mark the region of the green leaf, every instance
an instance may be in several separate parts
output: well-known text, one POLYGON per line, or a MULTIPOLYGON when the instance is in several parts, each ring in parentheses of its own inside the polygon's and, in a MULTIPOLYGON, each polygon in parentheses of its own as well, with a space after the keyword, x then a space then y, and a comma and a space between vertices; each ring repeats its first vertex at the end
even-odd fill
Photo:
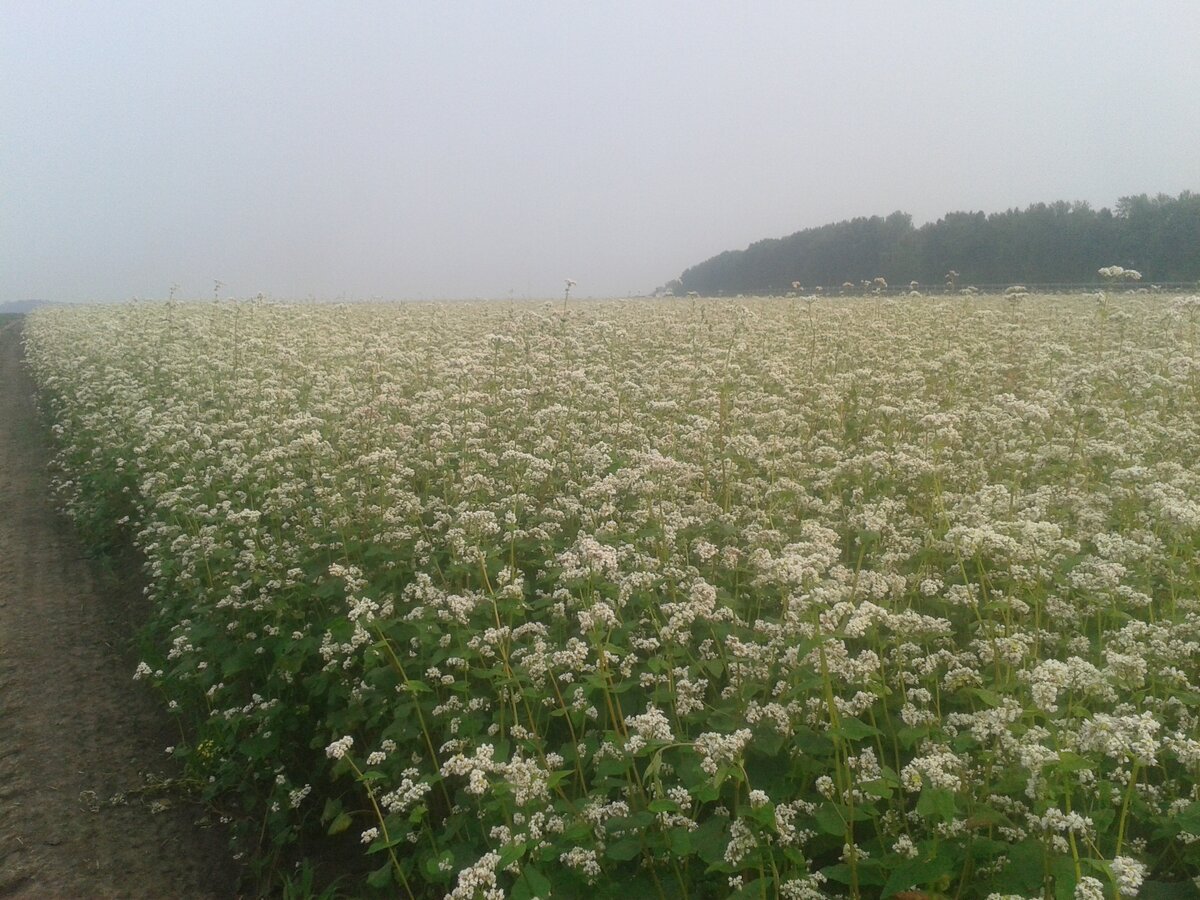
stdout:
POLYGON ((576 821, 571 824, 563 831, 562 836, 563 841, 569 843, 581 843, 587 840, 591 837, 593 832, 591 824, 585 821, 576 821))
POLYGON ((731 780, 736 784, 741 784, 743 780, 742 770, 740 766, 728 765, 719 765, 716 773, 711 780, 712 787, 719 789, 727 780, 731 780))
POLYGON ((327 832, 328 835, 336 835, 346 830, 352 823, 352 818, 349 813, 343 812, 336 817, 330 825, 327 832))
POLYGON ((860 740, 882 734, 879 730, 856 718, 848 717, 840 720, 839 727, 831 732, 840 734, 851 740, 860 740))
POLYGON ((930 859, 913 859, 902 863, 894 869, 884 886, 882 894, 885 898, 911 887, 921 888, 934 887, 939 880, 955 871, 956 865, 955 861, 949 854, 939 854, 930 859))
POLYGON ((336 817, 342 811, 342 802, 340 798, 328 798, 325 804, 321 816, 321 823, 329 821, 336 817))
POLYGON ((882 779, 878 779, 873 781, 862 784, 861 788, 863 792, 869 795, 885 799, 891 797, 894 792, 894 787, 886 781, 882 779))
POLYGON ((1173 818, 1178 825, 1180 830, 1195 834, 1200 832, 1200 801, 1196 801, 1191 803, 1173 818))
MULTIPOLYGON (((878 861, 867 859, 860 859, 857 864, 855 872, 847 863, 839 863, 825 867, 820 871, 830 880, 849 885, 856 879, 860 886, 866 885, 881 886, 885 884, 886 874, 878 861)), ((877 892, 866 892, 871 896, 877 896, 877 892)))
POLYGON ((955 814, 955 795, 950 790, 933 788, 926 786, 922 791, 916 807, 917 812, 923 817, 928 819, 932 818, 945 822, 951 821, 955 814))
POLYGON ((536 897, 546 900, 552 896, 552 888, 549 879, 536 868, 532 866, 526 866, 513 886, 511 894, 513 900, 532 900, 536 897))
POLYGON ((1043 862, 1045 850, 1039 841, 1031 838, 1010 847, 1007 853, 1010 861, 993 885, 996 889, 1016 893, 1027 893, 1039 891, 1042 884, 1043 862))
POLYGON ((671 853, 678 857, 685 857, 691 854, 693 849, 691 833, 686 827, 681 826, 669 829, 666 833, 667 844, 671 853))
POLYGON ((606 832, 611 833, 632 831, 639 832, 648 827, 655 821, 654 815, 650 812, 643 810, 634 813, 627 817, 613 817, 605 823, 606 832))
POLYGON ((918 728, 905 726, 896 731, 897 739, 903 749, 912 749, 917 743, 928 735, 929 731, 928 727, 918 728))
POLYGON ((968 828, 977 829, 993 826, 1007 825, 1011 822, 1006 815, 995 808, 984 805, 974 807, 966 823, 968 828))
POLYGON ((1051 868, 1054 879, 1056 900, 1073 900, 1077 883, 1075 872, 1074 863, 1071 858, 1065 856, 1054 859, 1051 868))
POLYGON ((650 761, 646 766, 645 773, 645 777, 654 777, 661 770, 662 762, 662 757, 663 751, 660 749, 654 753, 650 761))
POLYGON ((1098 766, 1096 762, 1071 751, 1060 751, 1058 760, 1054 765, 1054 771, 1068 773, 1094 769, 1098 766))
POLYGON ((629 769, 629 762, 620 759, 604 758, 595 764, 595 768, 598 775, 603 776, 615 776, 623 774, 629 769))
POLYGON ((513 844, 509 844, 503 847, 500 852, 500 857, 499 868, 504 868, 513 863, 521 859, 525 854, 527 850, 527 844, 523 842, 513 844))
POLYGON ((768 888, 770 887, 771 879, 764 877, 760 877, 746 884, 734 893, 728 895, 727 900, 757 900, 762 897, 769 896, 768 888))
POLYGON ((1110 807, 1098 808, 1092 813, 1092 817, 1096 831, 1102 834, 1106 832, 1116 817, 1116 810, 1110 807))
POLYGON ((702 861, 712 864, 723 860, 727 842, 725 830, 726 819, 714 816, 702 823, 696 831, 692 833, 691 838, 693 848, 702 861))
POLYGON ((832 755, 834 749, 833 744, 829 737, 805 726, 798 726, 790 742, 793 749, 808 757, 823 758, 832 755))
POLYGON ((849 866, 844 863, 838 863, 821 869, 821 873, 828 879, 843 884, 851 885, 854 879, 854 874, 849 866))
MULTIPOLYGON (((645 872, 622 873, 624 877, 602 880, 593 885, 585 885, 577 880, 570 890, 560 891, 559 896, 571 898, 587 898, 587 900, 638 900, 663 896, 651 875, 645 872)), ((670 892, 665 895, 666 900, 680 900, 678 893, 670 890, 670 882, 664 882, 663 887, 670 892)))
POLYGON ((631 835, 623 838, 607 847, 605 855, 609 858, 619 861, 626 861, 634 859, 642 853, 642 841, 640 835, 631 835))
POLYGON ((742 807, 739 811, 739 818, 749 821, 757 822, 769 830, 774 829, 776 824, 776 808, 774 803, 768 802, 760 806, 750 806, 742 807))
POLYGON ((235 675, 250 668, 253 662, 253 658, 241 653, 235 653, 225 659, 222 665, 222 674, 224 678, 230 679, 235 675))
POLYGON ((430 881, 434 883, 449 881, 455 868, 455 862, 453 853, 447 849, 438 854, 426 857, 423 863, 423 870, 430 881))
POLYGON ((849 810, 828 800, 818 808, 815 814, 815 819, 822 831, 832 835, 844 836, 846 828, 846 814, 849 810))
POLYGON ((993 708, 997 708, 1003 705, 1003 700, 1001 696, 995 692, 982 688, 975 688, 969 691, 988 706, 993 708))
POLYGON ((391 883, 393 875, 392 863, 390 861, 369 874, 367 878, 367 882, 371 887, 378 888, 382 888, 387 886, 391 883))
POLYGON ((781 751, 787 741, 786 737, 778 731, 772 728, 765 729, 760 733, 756 733, 751 748, 754 753, 768 757, 773 757, 781 751))
POLYGON ((1194 900, 1197 896, 1197 889, 1192 881, 1171 883, 1154 881, 1144 881, 1140 888, 1138 895, 1139 900, 1194 900))

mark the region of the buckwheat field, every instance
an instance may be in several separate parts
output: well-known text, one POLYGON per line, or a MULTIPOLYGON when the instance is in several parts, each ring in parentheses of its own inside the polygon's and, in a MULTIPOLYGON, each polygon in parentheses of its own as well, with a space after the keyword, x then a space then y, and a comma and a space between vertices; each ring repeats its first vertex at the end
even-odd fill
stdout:
POLYGON ((37 312, 26 320, 27 353, 58 441, 57 496, 96 546, 137 545, 153 612, 137 677, 152 684, 179 722, 178 757, 191 785, 231 821, 239 849, 275 884, 297 892, 337 856, 344 895, 477 900, 548 898, 1159 898, 1196 896, 1200 836, 1200 298, 1130 295, 982 298, 827 298, 425 305, 146 304, 37 312))

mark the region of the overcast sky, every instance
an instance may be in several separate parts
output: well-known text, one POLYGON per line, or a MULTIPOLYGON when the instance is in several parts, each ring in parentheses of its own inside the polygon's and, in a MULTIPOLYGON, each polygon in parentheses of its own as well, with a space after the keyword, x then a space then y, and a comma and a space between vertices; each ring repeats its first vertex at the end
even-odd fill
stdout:
POLYGON ((564 278, 576 279, 578 297, 645 293, 722 250, 837 220, 904 209, 920 224, 951 210, 997 210, 1065 198, 1109 207, 1126 194, 1200 190, 1200 3, 1194 2, 777 2, 603 2, 414 2, 170 2, 0 2, 0 299, 93 300, 165 296, 174 283, 184 296, 211 296, 217 279, 223 296, 402 298, 561 296, 564 278))

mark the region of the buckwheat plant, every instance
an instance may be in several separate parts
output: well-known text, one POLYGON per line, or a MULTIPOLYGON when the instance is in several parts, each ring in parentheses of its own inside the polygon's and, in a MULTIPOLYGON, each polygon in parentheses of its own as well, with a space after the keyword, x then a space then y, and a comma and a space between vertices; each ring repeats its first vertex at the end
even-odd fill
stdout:
POLYGON ((566 316, 545 304, 287 306, 264 301, 148 304, 35 312, 26 323, 27 356, 57 437, 56 494, 92 542, 138 549, 153 611, 138 676, 161 692, 184 736, 173 749, 235 826, 238 846, 269 868, 295 852, 345 860, 355 895, 451 898, 1133 897, 1187 890, 1200 865, 1200 368, 1194 300, 1113 294, 1099 316, 1092 297, 897 298, 589 303, 566 316))

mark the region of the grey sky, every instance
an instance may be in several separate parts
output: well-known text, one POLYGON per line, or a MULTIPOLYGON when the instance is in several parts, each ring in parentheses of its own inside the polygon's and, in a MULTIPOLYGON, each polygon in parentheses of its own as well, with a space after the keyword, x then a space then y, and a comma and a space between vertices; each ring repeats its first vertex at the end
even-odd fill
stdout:
POLYGON ((581 297, 646 292, 719 251, 831 221, 904 209, 919 223, 956 209, 995 210, 1064 198, 1111 206, 1123 194, 1200 190, 1200 8, 1197 2, 654 2, 174 2, 0 2, 0 302, 32 297, 67 301, 164 296, 174 282, 186 296, 211 296, 215 278, 226 283, 221 295, 338 298, 554 296, 571 276, 581 297))

